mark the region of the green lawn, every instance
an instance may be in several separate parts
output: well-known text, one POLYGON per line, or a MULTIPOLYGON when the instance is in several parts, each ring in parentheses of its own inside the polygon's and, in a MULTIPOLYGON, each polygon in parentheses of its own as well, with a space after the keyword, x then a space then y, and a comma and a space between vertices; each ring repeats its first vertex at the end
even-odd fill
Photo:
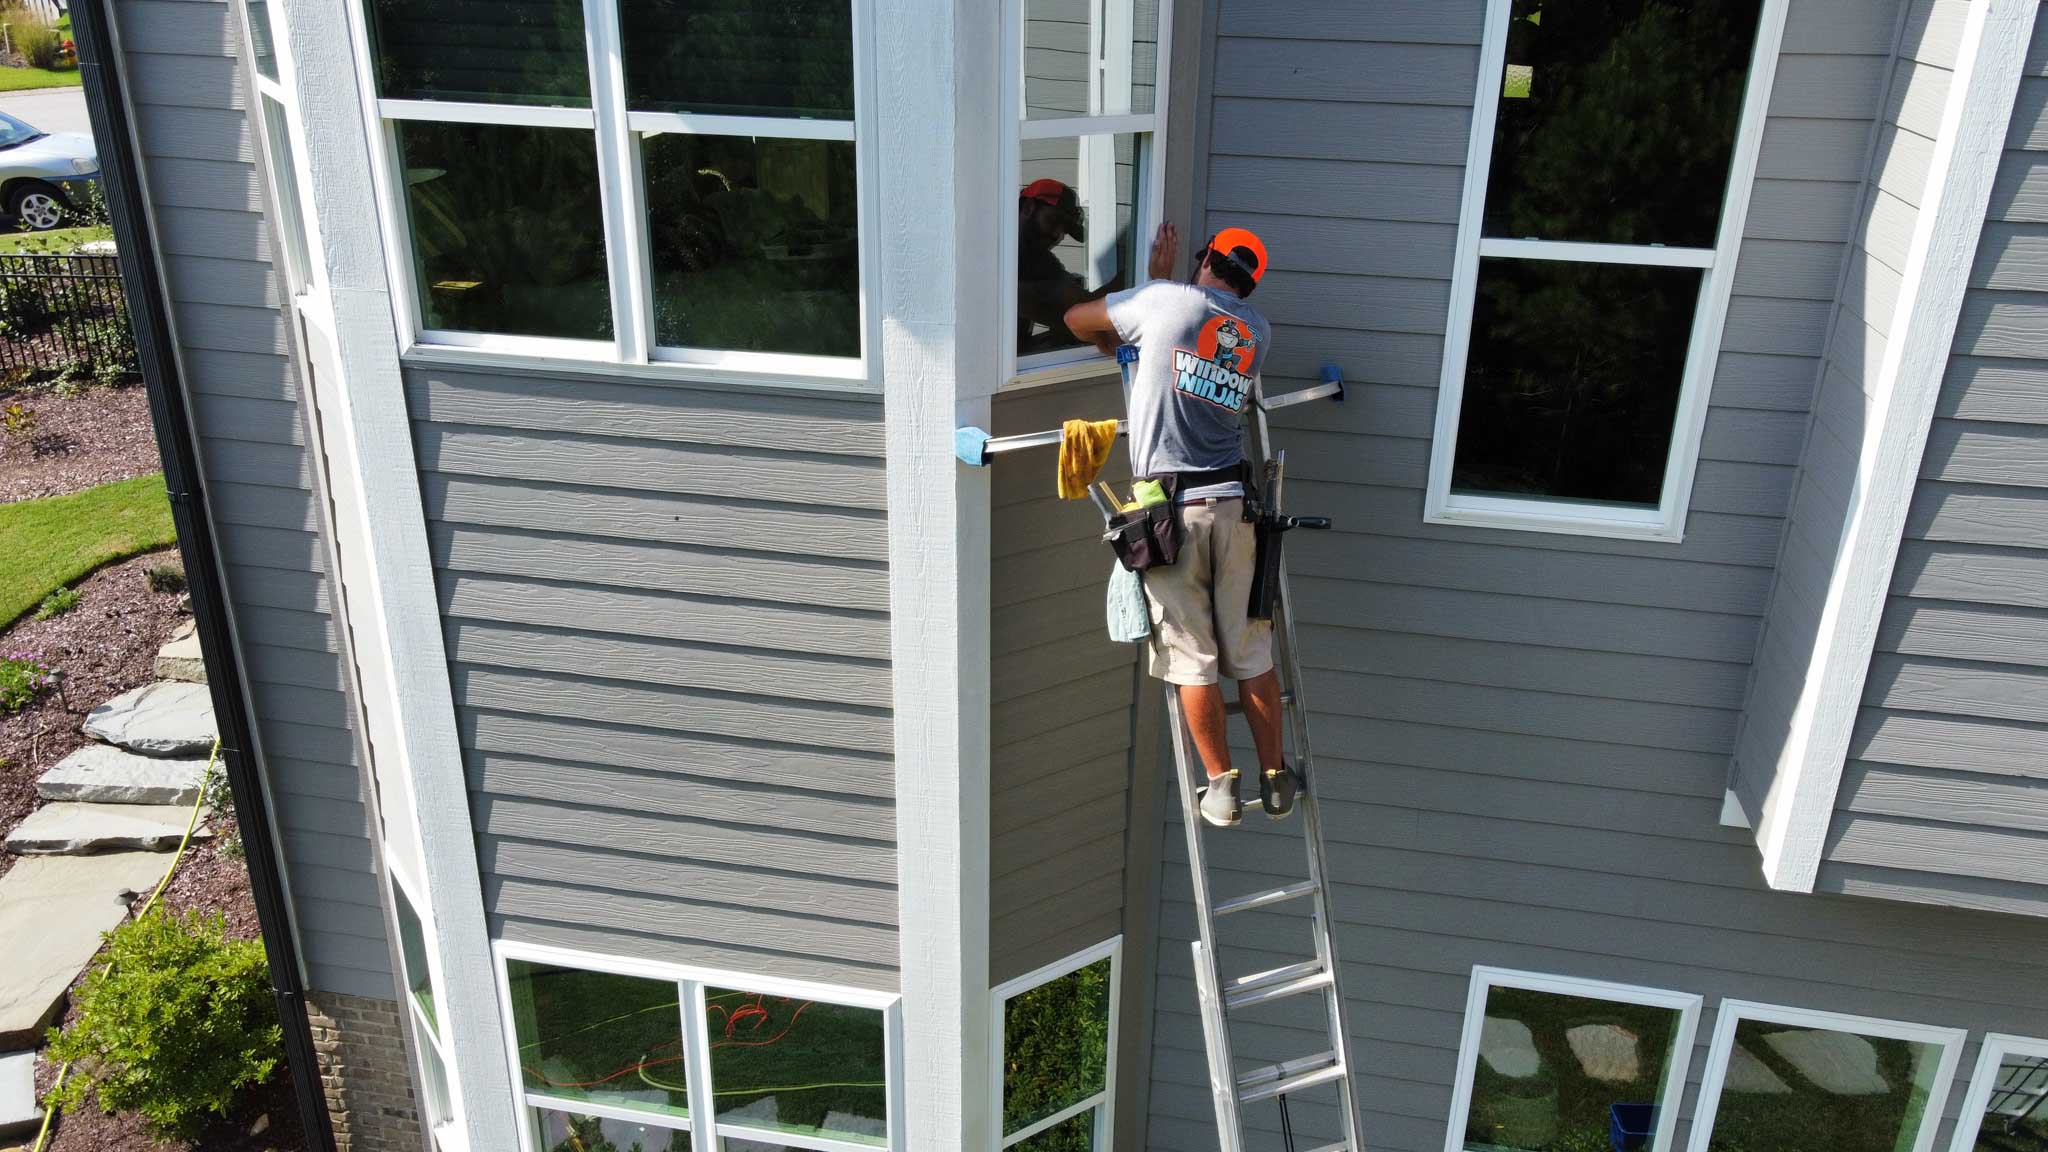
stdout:
POLYGON ((162 476, 151 475, 62 496, 0 505, 0 628, 9 625, 52 593, 106 564, 173 544, 176 538, 162 476))
POLYGON ((0 67, 0 91, 11 91, 80 85, 80 71, 75 68, 58 70, 32 67, 0 67))
POLYGON ((38 232, 0 232, 0 253, 69 253, 79 245, 90 241, 110 239, 110 230, 103 225, 71 228, 61 228, 38 232))

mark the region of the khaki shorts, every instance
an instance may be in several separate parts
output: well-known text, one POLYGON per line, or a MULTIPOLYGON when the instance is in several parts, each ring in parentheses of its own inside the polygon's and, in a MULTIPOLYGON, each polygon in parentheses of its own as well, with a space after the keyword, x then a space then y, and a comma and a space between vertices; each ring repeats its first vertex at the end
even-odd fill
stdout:
POLYGON ((1274 667, 1271 621, 1251 621, 1246 614, 1255 563, 1255 527, 1243 521, 1243 500, 1232 498, 1192 501, 1181 508, 1185 537, 1176 564, 1148 569, 1143 575, 1153 629, 1150 645, 1150 674, 1177 685, 1216 684, 1221 676, 1244 681, 1261 675, 1274 667))

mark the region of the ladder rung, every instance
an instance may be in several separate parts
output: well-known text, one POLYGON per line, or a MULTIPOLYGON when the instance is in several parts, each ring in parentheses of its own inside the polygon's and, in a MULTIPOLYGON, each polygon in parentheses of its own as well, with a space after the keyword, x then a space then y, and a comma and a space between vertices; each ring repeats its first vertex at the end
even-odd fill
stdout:
POLYGON ((1336 1053, 1334 1051, 1265 1067, 1239 1078, 1238 1085, 1240 1103, 1253 1103, 1295 1092, 1343 1078, 1346 1070, 1336 1053))
MULTIPOLYGON (((1242 700, 1231 700, 1226 703, 1226 713, 1232 715, 1241 714, 1243 710, 1242 700)), ((1293 704, 1295 698, 1292 690, 1283 690, 1279 695, 1280 702, 1283 707, 1293 704)))
POLYGON ((1268 906, 1312 894, 1318 890, 1317 882, 1311 880, 1300 882, 1283 887, 1232 898, 1217 903, 1214 908, 1214 914, 1219 916, 1268 906))
POLYGON ((1339 1141, 1310 1150, 1310 1152, 1355 1152, 1347 1141, 1339 1141))
POLYGON ((1332 982, 1319 960, 1312 960, 1241 978, 1225 989, 1225 1006, 1231 1009, 1252 1006, 1324 988, 1332 982))

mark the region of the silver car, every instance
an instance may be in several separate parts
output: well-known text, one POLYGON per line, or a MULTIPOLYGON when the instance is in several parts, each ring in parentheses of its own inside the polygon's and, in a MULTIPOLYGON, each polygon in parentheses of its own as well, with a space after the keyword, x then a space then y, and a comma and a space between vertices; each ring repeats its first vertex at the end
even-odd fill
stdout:
POLYGON ((56 228, 70 215, 82 215, 88 202, 90 186, 100 177, 95 144, 90 136, 76 133, 46 133, 15 117, 0 112, 0 206, 19 228, 38 231, 56 228))

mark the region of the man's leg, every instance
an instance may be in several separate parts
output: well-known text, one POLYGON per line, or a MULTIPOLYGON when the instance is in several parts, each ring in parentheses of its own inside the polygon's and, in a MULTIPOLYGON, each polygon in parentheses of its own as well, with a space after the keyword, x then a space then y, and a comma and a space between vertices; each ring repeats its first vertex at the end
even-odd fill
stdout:
POLYGON ((1239 681, 1239 695, 1253 738, 1262 772, 1277 771, 1283 767, 1282 723, 1279 680, 1276 669, 1269 669, 1256 677, 1239 681))
POLYGON ((1206 773, 1212 782, 1228 773, 1231 769, 1230 754, 1227 741, 1227 716, 1223 694, 1219 684, 1177 685, 1181 707, 1206 773))

